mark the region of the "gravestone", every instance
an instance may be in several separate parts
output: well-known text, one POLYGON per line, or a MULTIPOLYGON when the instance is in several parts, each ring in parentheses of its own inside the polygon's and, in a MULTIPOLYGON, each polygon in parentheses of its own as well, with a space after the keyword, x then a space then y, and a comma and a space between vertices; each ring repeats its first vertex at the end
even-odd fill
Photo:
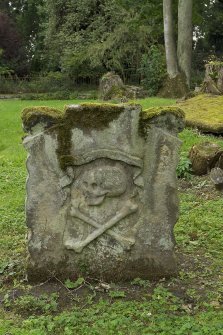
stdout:
POLYGON ((137 99, 144 98, 147 94, 147 93, 142 87, 125 85, 124 84, 120 76, 116 74, 113 72, 109 72, 102 76, 102 77, 100 81, 99 90, 99 96, 103 101, 114 100, 118 100, 122 102, 125 102, 132 99, 137 99))
POLYGON ((108 281, 116 281, 129 280, 138 277, 150 279, 173 275, 177 272, 174 251, 174 240, 173 229, 178 217, 178 200, 176 186, 176 168, 178 161, 178 150, 181 143, 176 134, 183 129, 184 123, 183 113, 177 108, 167 108, 142 112, 140 105, 83 104, 66 106, 64 113, 52 108, 42 107, 33 107, 25 109, 22 116, 24 129, 28 134, 24 140, 24 145, 29 154, 27 161, 28 176, 27 183, 26 217, 28 229, 28 244, 29 254, 28 275, 30 280, 41 280, 54 276, 64 279, 74 279, 80 276, 88 276, 108 281))
POLYGON ((206 93, 210 93, 216 95, 222 95, 223 93, 223 62, 219 61, 211 61, 205 65, 205 77, 203 83, 201 87, 201 92, 206 93))

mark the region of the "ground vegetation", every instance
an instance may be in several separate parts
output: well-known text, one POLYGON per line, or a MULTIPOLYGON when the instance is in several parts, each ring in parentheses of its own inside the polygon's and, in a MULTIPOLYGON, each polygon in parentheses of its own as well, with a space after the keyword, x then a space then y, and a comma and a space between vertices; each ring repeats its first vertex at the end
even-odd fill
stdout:
MULTIPOLYGON (((196 177, 191 174, 187 156, 192 145, 207 141, 214 142, 223 148, 222 136, 203 135, 194 129, 185 129, 179 136, 183 142, 177 172, 179 177, 180 217, 175 229, 176 241, 176 251, 179 269, 178 277, 168 279, 164 278, 159 281, 148 281, 136 278, 130 283, 115 284, 100 282, 93 278, 79 278, 75 283, 68 280, 62 282, 52 275, 52 280, 33 286, 27 283, 25 268, 27 254, 25 237, 26 231, 24 209, 25 202, 26 154, 21 142, 23 131, 21 125, 21 110, 33 106, 52 106, 60 111, 71 101, 32 101, 6 100, 0 102, 1 121, 0 126, 1 135, 0 144, 0 176, 1 180, 0 199, 0 226, 1 230, 0 245, 0 335, 10 333, 14 335, 87 334, 93 335, 104 334, 134 335, 139 334, 171 334, 175 335, 196 334, 223 335, 222 296, 223 292, 222 277, 222 254, 223 250, 222 227, 222 218, 223 202, 222 193, 216 190, 208 176, 196 177)), ((172 105, 175 101, 155 98, 138 100, 146 109, 158 106, 172 105)), ((75 100, 71 103, 78 103, 82 101, 75 100)))

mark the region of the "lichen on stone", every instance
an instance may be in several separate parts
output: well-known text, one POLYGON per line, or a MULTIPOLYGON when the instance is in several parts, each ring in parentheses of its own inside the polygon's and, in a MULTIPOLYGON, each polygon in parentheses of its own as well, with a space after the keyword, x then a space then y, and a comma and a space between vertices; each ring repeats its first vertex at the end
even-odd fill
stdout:
POLYGON ((57 124, 61 121, 62 115, 62 111, 59 110, 54 108, 43 106, 38 106, 34 107, 28 107, 24 109, 23 109, 21 118, 23 123, 24 128, 26 131, 30 131, 36 124, 41 123, 46 124, 46 127, 50 127, 53 125, 57 124))

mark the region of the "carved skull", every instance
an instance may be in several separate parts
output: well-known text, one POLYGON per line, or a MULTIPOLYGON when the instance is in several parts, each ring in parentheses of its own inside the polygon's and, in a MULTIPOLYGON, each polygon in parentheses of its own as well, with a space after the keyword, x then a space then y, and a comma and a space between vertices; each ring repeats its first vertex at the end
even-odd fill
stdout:
POLYGON ((126 191, 127 185, 127 179, 126 174, 124 169, 121 165, 119 166, 112 166, 106 165, 108 166, 102 166, 97 168, 95 167, 90 170, 85 171, 77 182, 77 186, 83 194, 88 205, 100 205, 104 200, 106 196, 110 197, 114 197, 118 196, 122 194, 126 191))

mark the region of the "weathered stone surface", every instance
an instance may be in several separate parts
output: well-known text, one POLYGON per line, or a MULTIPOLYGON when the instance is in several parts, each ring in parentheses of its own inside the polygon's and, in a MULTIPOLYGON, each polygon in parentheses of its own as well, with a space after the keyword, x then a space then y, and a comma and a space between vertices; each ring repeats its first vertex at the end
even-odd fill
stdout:
POLYGON ((39 280, 55 275, 61 278, 69 278, 74 279, 81 275, 112 281, 130 280, 137 277, 146 278, 155 278, 173 275, 177 272, 174 251, 174 243, 173 229, 178 217, 178 201, 176 187, 176 166, 178 162, 178 149, 181 143, 176 134, 183 129, 183 113, 167 111, 156 113, 143 113, 139 105, 116 105, 84 104, 67 106, 62 116, 56 110, 54 118, 53 110, 47 111, 44 122, 44 108, 26 110, 23 116, 24 128, 30 133, 24 140, 24 145, 29 153, 27 165, 29 175, 27 183, 26 219, 29 230, 28 237, 29 257, 28 275, 31 280, 39 280))
POLYGON ((102 76, 102 77, 100 81, 99 90, 99 94, 101 99, 106 101, 112 99, 114 96, 117 97, 117 94, 120 99, 123 95, 124 87, 124 84, 120 76, 112 72, 109 72, 102 76))
POLYGON ((124 84, 120 76, 112 72, 108 72, 100 79, 99 94, 100 98, 105 101, 112 100, 117 100, 121 102, 126 102, 130 99, 143 98, 146 96, 146 91, 142 88, 137 86, 133 86, 125 85, 124 84))
POLYGON ((217 190, 222 191, 223 191, 223 170, 221 168, 217 167, 215 168, 213 168, 210 173, 210 178, 211 180, 214 184, 217 190))
POLYGON ((158 96, 165 98, 181 98, 185 97, 189 93, 189 89, 187 84, 186 83, 186 79, 184 75, 182 74, 178 74, 176 77, 172 78, 167 77, 164 81, 162 86, 158 94, 158 96))
POLYGON ((223 93, 223 62, 217 61, 215 62, 213 61, 205 65, 206 70, 205 73, 205 77, 201 88, 201 92, 206 93, 210 93, 216 95, 222 95, 223 93))
POLYGON ((193 146, 190 151, 189 156, 190 159, 192 164, 192 169, 195 175, 203 175, 208 173, 213 168, 217 166, 219 166, 219 160, 223 152, 222 148, 217 145, 217 144, 209 142, 203 142, 201 143, 193 146))

